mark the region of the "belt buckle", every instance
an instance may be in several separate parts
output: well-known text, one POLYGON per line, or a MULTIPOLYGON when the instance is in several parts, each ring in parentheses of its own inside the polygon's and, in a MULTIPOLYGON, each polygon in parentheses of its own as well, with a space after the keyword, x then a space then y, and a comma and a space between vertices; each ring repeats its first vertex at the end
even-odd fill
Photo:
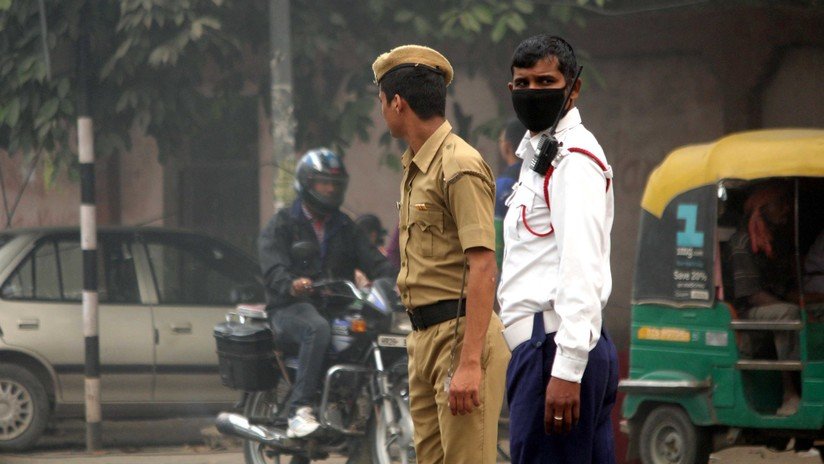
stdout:
POLYGON ((411 311, 408 309, 405 310, 409 318, 413 328, 413 330, 418 331, 423 329, 422 324, 417 323, 416 321, 419 317, 419 315, 416 316, 415 311, 411 311))

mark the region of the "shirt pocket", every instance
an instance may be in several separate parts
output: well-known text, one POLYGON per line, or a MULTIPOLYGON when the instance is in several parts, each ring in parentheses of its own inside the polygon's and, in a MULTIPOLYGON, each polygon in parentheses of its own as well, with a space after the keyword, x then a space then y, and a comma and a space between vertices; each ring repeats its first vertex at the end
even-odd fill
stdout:
POLYGON ((506 238, 520 241, 537 236, 545 236, 551 229, 550 214, 542 194, 537 193, 523 182, 512 195, 509 200, 509 210, 505 219, 506 238))
POLYGON ((410 214, 410 241, 413 249, 425 257, 433 257, 440 248, 444 240, 443 233, 443 212, 432 210, 413 210, 410 214))

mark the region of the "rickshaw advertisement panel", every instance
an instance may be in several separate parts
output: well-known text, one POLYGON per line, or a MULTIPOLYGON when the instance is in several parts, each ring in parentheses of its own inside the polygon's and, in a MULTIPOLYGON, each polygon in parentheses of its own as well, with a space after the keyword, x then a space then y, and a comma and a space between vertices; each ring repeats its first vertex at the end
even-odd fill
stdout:
POLYGON ((633 300, 634 304, 649 303, 663 303, 675 306, 709 307, 712 303, 713 291, 713 233, 716 214, 716 189, 713 184, 688 191, 680 195, 668 205, 660 219, 645 211, 642 217, 637 262, 644 264, 643 272, 639 272, 640 267, 636 267, 633 300))

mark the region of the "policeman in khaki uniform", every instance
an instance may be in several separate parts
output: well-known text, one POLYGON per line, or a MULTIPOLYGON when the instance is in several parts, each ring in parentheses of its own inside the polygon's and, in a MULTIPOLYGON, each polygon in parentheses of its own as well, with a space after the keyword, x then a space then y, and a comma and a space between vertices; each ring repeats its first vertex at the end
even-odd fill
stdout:
POLYGON ((417 460, 421 463, 492 463, 496 462, 498 418, 504 396, 504 379, 509 356, 502 334, 502 322, 492 311, 496 278, 494 217, 494 176, 478 152, 454 133, 445 118, 445 88, 452 80, 453 70, 446 58, 431 48, 408 44, 383 54, 372 65, 378 86, 382 114, 393 137, 404 140, 409 146, 402 158, 404 169, 399 207, 401 269, 397 280, 402 299, 415 329, 408 339, 410 398, 417 460))

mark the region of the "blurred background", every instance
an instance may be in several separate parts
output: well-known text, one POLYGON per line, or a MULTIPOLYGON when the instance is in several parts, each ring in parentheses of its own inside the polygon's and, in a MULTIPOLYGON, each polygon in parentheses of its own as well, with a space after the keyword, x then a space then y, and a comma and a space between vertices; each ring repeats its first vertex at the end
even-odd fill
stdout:
POLYGON ((710 141, 730 132, 771 127, 824 127, 824 9, 820 1, 692 0, 420 0, 414 3, 395 0, 118 0, 103 2, 76 0, 0 0, 0 182, 3 228, 78 224, 80 196, 75 123, 81 82, 89 88, 95 133, 98 221, 101 225, 147 225, 193 229, 221 237, 254 255, 257 233, 276 208, 293 197, 291 165, 307 149, 324 145, 344 155, 351 178, 344 210, 354 217, 374 212, 389 230, 396 222, 401 146, 391 139, 381 118, 370 64, 380 53, 407 42, 427 45, 442 51, 454 65, 457 77, 449 88, 447 116, 458 134, 475 144, 495 171, 501 169, 497 136, 513 113, 506 85, 510 77, 509 60, 516 43, 535 33, 559 34, 570 41, 585 67, 580 105, 585 125, 597 136, 615 171, 616 216, 613 237, 614 290, 604 318, 621 352, 628 348, 630 293, 640 199, 648 173, 669 151, 684 144, 710 141), (89 36, 90 75, 78 75, 78 39, 89 36))

